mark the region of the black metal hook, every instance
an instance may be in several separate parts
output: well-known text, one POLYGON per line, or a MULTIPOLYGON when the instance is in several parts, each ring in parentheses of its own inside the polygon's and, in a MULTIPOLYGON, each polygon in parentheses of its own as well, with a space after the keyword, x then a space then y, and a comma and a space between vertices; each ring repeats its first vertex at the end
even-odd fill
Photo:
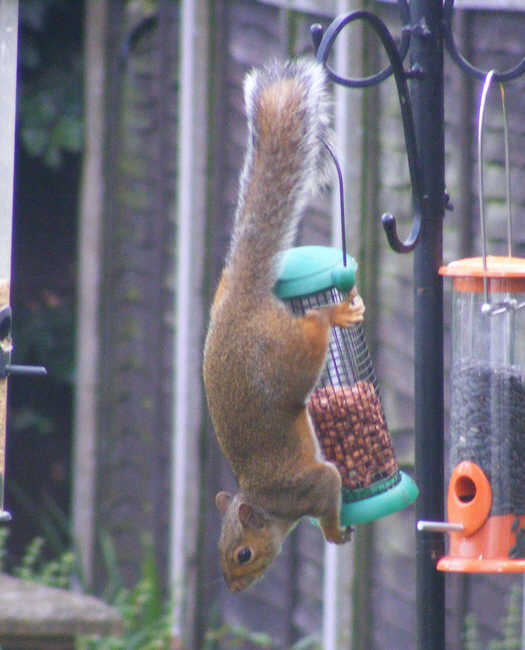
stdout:
MULTIPOLYGON (((445 46, 449 54, 459 68, 472 77, 482 80, 486 78, 488 71, 484 71, 474 66, 466 59, 462 55, 457 48, 452 29, 452 16, 454 5, 454 0, 445 0, 443 7, 442 27, 443 31, 445 46)), ((525 72, 525 56, 518 64, 513 67, 501 72, 496 71, 493 77, 494 81, 503 83, 517 77, 525 72)))
MULTIPOLYGON (((414 122, 406 79, 408 75, 403 68, 403 58, 384 22, 375 15, 367 11, 359 10, 349 14, 337 17, 324 33, 321 26, 313 26, 312 35, 317 51, 316 57, 326 68, 331 79, 346 86, 361 87, 378 83, 393 73, 399 98, 408 159, 408 163, 413 195, 414 215, 411 231, 406 241, 401 241, 398 235, 395 216, 388 214, 383 215, 382 223, 390 245, 398 253, 407 253, 414 249, 419 239, 422 223, 423 188, 421 166, 417 152, 414 122), (389 58, 390 66, 374 76, 359 80, 345 79, 335 74, 326 64, 330 50, 337 36, 344 26, 356 20, 364 20, 373 28, 380 40, 389 58)), ((407 49, 411 30, 403 30, 402 45, 402 52, 407 49)), ((400 6, 405 6, 405 0, 401 1, 400 6)))

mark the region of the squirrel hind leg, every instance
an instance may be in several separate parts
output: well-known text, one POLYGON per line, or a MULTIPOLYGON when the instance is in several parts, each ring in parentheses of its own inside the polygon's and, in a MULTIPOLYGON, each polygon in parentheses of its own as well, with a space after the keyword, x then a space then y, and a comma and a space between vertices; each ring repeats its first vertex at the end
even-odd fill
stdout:
POLYGON ((333 489, 332 497, 325 505, 325 510, 319 519, 320 527, 327 542, 338 544, 343 544, 351 540, 352 527, 341 527, 340 522, 341 494, 341 481, 339 473, 337 469, 332 463, 326 462, 324 464, 327 470, 336 475, 336 479, 332 481, 333 489))
POLYGON ((308 514, 319 519, 320 526, 326 541, 337 544, 343 544, 351 539, 352 528, 340 526, 341 492, 341 477, 336 467, 328 461, 320 461, 303 476, 303 482, 309 485, 308 496, 310 507, 308 514))

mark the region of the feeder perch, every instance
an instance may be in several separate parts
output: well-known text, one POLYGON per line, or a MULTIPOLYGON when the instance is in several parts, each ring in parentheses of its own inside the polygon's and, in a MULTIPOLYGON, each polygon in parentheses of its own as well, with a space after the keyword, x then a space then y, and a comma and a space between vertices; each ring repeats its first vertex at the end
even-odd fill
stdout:
MULTIPOLYGON (((386 423, 374 370, 361 323, 347 329, 333 328, 326 365, 310 399, 308 410, 325 457, 336 465, 341 475, 343 487, 341 517, 341 524, 345 526, 369 522, 403 509, 417 498, 418 490, 411 478, 399 470, 386 423)), ((302 315, 308 310, 343 301, 354 285, 357 265, 353 259, 347 257, 347 265, 342 264, 345 257, 339 249, 317 246, 306 246, 291 249, 284 254, 280 276, 275 288, 276 295, 289 305, 293 313, 302 315)))

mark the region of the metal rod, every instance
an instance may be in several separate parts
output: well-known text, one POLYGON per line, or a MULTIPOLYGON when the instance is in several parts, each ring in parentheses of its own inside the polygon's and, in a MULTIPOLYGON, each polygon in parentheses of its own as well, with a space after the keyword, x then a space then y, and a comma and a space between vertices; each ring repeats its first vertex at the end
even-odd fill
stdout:
POLYGON ((41 366, 18 365, 16 364, 6 364, 5 369, 7 374, 29 375, 40 376, 47 376, 47 371, 45 367, 41 366))
MULTIPOLYGON (((487 268, 487 233, 485 211, 484 166, 484 121, 486 105, 486 101, 491 84, 496 74, 494 70, 490 70, 487 74, 482 89, 478 119, 478 180, 479 208, 481 231, 481 242, 484 277, 483 275, 484 310, 489 312, 490 308, 488 300, 488 282, 486 274, 487 268)), ((508 257, 512 257, 512 224, 511 201, 510 161, 509 144, 508 121, 506 108, 504 86, 500 83, 500 90, 504 129, 505 153, 506 197, 507 211, 507 251, 508 257)))
MULTIPOLYGON (((438 270, 442 263, 442 224, 444 212, 444 125, 442 0, 414 0, 411 4, 411 24, 424 24, 428 27, 427 34, 412 34, 410 50, 411 64, 422 71, 422 77, 411 81, 411 96, 419 157, 422 167, 424 201, 421 237, 414 254, 415 368, 415 441, 416 474, 420 495, 416 505, 416 520, 444 521, 443 388, 443 291, 438 270)), ((445 595, 443 574, 436 570, 436 561, 444 555, 444 537, 423 532, 416 537, 416 581, 417 649, 422 650, 443 650, 445 646, 445 595)))
POLYGON ((429 521, 421 520, 417 522, 417 531, 436 532, 442 533, 455 532, 460 532, 464 530, 464 525, 460 523, 445 522, 439 521, 429 521))
POLYGON ((338 178, 339 199, 340 213, 341 244, 343 259, 343 266, 346 267, 347 263, 346 236, 345 221, 344 198, 344 185, 342 172, 337 157, 326 141, 322 140, 323 144, 327 150, 335 166, 338 178))
MULTIPOLYGON (((478 152, 478 181, 479 205, 481 228, 481 243, 483 263, 483 270, 487 271, 486 234, 486 223, 484 209, 484 182, 483 165, 484 151, 483 128, 486 100, 487 95, 490 88, 491 83, 494 73, 492 69, 487 75, 483 86, 480 104, 478 124, 478 140, 477 144, 478 152)), ((485 282, 484 291, 485 302, 487 302, 486 287, 485 282)))
POLYGON ((512 218, 511 195, 511 183, 510 160, 509 134, 508 121, 505 98, 505 92, 503 83, 499 83, 500 90, 504 128, 505 158, 506 182, 507 223, 507 253, 508 257, 512 257, 512 218))
POLYGON ((490 70, 487 75, 483 86, 480 104, 478 123, 478 139, 477 143, 478 163, 478 180, 479 206, 481 233, 481 246, 483 269, 485 273, 483 277, 483 286, 484 306, 488 304, 488 283, 486 275, 487 267, 487 249, 486 222, 484 208, 484 167, 483 163, 484 155, 484 151, 483 126, 486 102, 486 98, 494 75, 494 71, 490 70))

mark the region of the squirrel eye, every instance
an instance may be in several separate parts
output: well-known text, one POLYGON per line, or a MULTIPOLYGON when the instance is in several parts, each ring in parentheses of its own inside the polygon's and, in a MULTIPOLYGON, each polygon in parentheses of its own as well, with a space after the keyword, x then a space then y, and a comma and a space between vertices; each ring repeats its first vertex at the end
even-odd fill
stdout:
POLYGON ((250 548, 247 547, 240 550, 237 555, 237 559, 239 564, 243 564, 249 562, 252 556, 252 553, 250 548))

